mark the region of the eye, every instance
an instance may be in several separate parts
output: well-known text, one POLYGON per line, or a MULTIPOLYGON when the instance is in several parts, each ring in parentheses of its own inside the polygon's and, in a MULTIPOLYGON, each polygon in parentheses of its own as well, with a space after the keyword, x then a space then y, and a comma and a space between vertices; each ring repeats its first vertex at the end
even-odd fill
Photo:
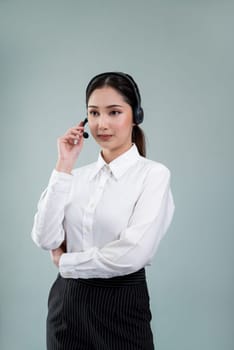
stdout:
POLYGON ((98 114, 98 112, 94 110, 90 110, 89 113, 89 114, 93 116, 97 116, 98 114))
POLYGON ((116 110, 114 110, 110 112, 111 115, 116 116, 120 114, 121 114, 121 112, 116 110))

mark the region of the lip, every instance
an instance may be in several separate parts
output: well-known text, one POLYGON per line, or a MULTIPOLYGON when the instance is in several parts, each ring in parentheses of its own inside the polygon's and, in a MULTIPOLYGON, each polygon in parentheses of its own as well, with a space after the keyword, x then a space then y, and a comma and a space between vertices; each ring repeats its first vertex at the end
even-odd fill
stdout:
POLYGON ((112 136, 113 135, 102 134, 97 136, 99 137, 97 138, 99 138, 103 140, 109 140, 112 136))

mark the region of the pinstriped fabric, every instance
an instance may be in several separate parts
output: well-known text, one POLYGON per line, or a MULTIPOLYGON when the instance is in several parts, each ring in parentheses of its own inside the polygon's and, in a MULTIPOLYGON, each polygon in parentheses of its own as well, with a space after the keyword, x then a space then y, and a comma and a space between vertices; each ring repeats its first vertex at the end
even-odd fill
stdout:
POLYGON ((151 315, 148 290, 145 278, 145 270, 143 269, 134 274, 106 279, 97 278, 91 279, 68 279, 62 278, 59 274, 50 291, 48 301, 47 332, 47 350, 154 350, 152 331, 150 325, 151 315))

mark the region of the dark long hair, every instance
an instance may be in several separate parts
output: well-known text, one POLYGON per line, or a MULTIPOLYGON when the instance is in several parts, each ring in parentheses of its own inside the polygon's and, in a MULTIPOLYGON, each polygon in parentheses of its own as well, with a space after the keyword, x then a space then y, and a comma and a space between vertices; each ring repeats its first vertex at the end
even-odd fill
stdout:
MULTIPOLYGON (((133 85, 128 79, 124 77, 124 73, 116 74, 107 73, 103 73, 93 78, 89 83, 86 89, 86 107, 88 107, 88 101, 92 92, 96 89, 108 86, 114 89, 121 94, 127 104, 128 103, 132 108, 133 114, 133 120, 134 118, 134 110, 138 102, 135 91, 134 90, 133 85)), ((146 147, 145 136, 143 131, 138 125, 134 125, 132 132, 132 142, 135 143, 140 154, 144 157, 146 157, 146 147)), ((140 99, 140 93, 136 83, 135 82, 132 77, 128 75, 133 81, 136 88, 140 99)))

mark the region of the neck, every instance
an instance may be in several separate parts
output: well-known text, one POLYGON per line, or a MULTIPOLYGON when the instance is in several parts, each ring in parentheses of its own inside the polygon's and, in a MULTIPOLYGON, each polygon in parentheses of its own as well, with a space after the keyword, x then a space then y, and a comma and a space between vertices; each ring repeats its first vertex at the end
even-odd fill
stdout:
POLYGON ((127 151, 132 147, 133 143, 131 143, 131 144, 120 149, 112 150, 106 149, 102 149, 101 153, 103 158, 107 164, 108 163, 109 163, 119 156, 127 151))

